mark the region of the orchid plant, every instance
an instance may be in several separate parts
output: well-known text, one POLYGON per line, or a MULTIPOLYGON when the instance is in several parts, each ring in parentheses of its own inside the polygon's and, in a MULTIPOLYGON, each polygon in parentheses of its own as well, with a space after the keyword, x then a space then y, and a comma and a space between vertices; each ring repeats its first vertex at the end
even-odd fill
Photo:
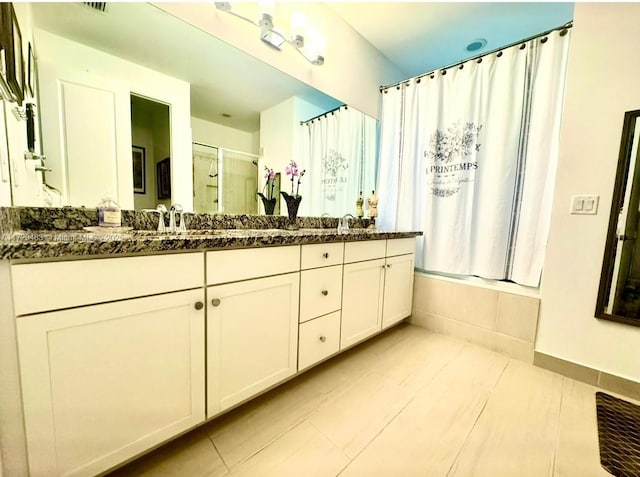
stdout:
POLYGON ((273 199, 274 197, 275 182, 276 174, 273 169, 269 168, 265 165, 265 176, 264 174, 265 184, 262 196, 269 200, 273 199))
POLYGON ((285 169, 286 176, 290 176, 291 183, 291 195, 294 197, 299 197, 299 190, 301 179, 305 175, 306 170, 299 171, 298 166, 296 162, 292 160, 289 165, 285 169), (294 192, 294 188, 296 177, 297 179, 297 184, 295 190, 295 195, 294 192))

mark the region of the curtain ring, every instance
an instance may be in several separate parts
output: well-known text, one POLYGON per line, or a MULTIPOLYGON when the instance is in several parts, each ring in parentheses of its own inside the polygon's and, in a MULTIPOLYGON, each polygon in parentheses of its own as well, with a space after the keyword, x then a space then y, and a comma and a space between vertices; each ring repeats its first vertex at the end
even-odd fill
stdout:
POLYGON ((568 29, 565 28, 560 31, 560 36, 562 37, 567 35, 568 33, 568 29))
POLYGON ((447 71, 443 69, 442 71, 441 69, 441 73, 443 76, 447 74, 446 73, 447 71))
POLYGON ((482 57, 480 58, 478 58, 477 63, 479 64, 483 61, 482 57))
POLYGON ((416 80, 416 84, 419 84, 421 82, 421 78, 419 76, 416 80))
POLYGON ((400 85, 397 85, 396 88, 398 90, 400 90, 400 85))
POLYGON ((430 79, 434 79, 435 78, 435 74, 431 74, 430 77, 430 79))
POLYGON ((548 40, 548 36, 547 38, 546 36, 539 41, 543 44, 547 42, 548 40))
POLYGON ((499 58, 500 57, 504 54, 503 53, 502 51, 499 51, 496 56, 499 58))
POLYGON ((524 50, 526 46, 526 44, 524 43, 520 46, 520 50, 524 50))
POLYGON ((461 64, 459 67, 460 71, 461 70, 464 68, 464 64, 461 64))

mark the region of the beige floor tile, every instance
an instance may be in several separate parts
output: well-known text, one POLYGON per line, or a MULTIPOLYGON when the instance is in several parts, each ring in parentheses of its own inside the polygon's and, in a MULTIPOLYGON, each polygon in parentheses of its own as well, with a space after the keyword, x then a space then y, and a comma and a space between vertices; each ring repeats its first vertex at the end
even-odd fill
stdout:
POLYGON ((376 373, 372 373, 353 383, 353 386, 311 415, 307 420, 342 450, 345 454, 351 458, 355 457, 398 413, 412 399, 412 394, 392 381, 376 373))
POLYGON ((306 372, 289 382, 215 420, 206 427, 226 464, 232 467, 246 459, 295 426, 333 396, 340 394, 362 376, 370 372, 376 365, 376 357, 390 347, 402 341, 412 333, 414 326, 401 325, 387 331, 380 336, 350 350, 306 372))
POLYGON ((552 474, 558 427, 563 378, 558 375, 515 360, 511 360, 490 397, 486 407, 464 445, 449 475, 454 476, 547 476, 552 474))
POLYGON ((362 453, 358 455, 340 477, 430 476, 445 476, 456 458, 457 454, 482 411, 492 389, 500 377, 508 361, 505 357, 474 346, 467 346, 434 380, 417 395, 362 453))
POLYGON ((376 372, 392 380, 411 391, 416 391, 430 382, 433 378, 464 346, 463 342, 446 336, 430 332, 414 326, 412 334, 402 341, 389 348, 383 353, 379 355, 376 364, 376 372))
POLYGON ((565 377, 563 385, 563 391, 557 447, 555 463, 554 476, 559 477, 572 477, 611 476, 600 466, 596 413, 595 393, 599 390, 592 386, 565 377))
POLYGON ((254 456, 233 470, 231 475, 236 476, 259 477, 289 477, 336 476, 349 462, 348 458, 320 432, 307 422, 303 422, 299 425, 254 456))
POLYGON ((217 477, 227 474, 228 470, 217 453, 212 442, 203 430, 195 430, 118 470, 110 475, 114 477, 172 477, 176 476, 187 477, 217 477))

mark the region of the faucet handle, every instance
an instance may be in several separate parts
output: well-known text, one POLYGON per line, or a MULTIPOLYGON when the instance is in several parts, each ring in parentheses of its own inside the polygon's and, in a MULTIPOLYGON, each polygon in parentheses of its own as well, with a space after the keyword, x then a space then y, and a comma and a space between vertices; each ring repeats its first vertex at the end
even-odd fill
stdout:
POLYGON ((177 230, 179 232, 185 232, 187 231, 186 226, 184 219, 184 211, 180 211, 179 214, 179 219, 180 223, 177 230))
POLYGON ((158 233, 159 232, 165 232, 166 230, 165 224, 164 221, 164 212, 166 212, 166 208, 164 205, 160 204, 157 209, 143 209, 143 212, 157 213, 159 216, 159 220, 157 228, 158 233), (162 210, 164 207, 164 211, 162 210))

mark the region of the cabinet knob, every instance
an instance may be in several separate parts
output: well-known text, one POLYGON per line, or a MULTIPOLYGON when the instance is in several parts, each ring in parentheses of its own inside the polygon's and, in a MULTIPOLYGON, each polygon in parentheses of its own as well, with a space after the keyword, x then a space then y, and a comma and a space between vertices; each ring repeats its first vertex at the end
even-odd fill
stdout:
POLYGON ((323 257, 326 259, 330 258, 329 257, 329 253, 328 252, 324 252, 326 253, 323 253, 323 257))
POLYGON ((390 268, 393 266, 391 264, 387 264, 386 267, 386 268, 390 268))
POLYGON ((320 336, 319 339, 321 342, 325 342, 326 341, 326 337, 324 336, 320 336))
POLYGON ((219 298, 213 298, 211 302, 213 306, 219 306, 221 302, 219 298))
POLYGON ((202 310, 204 306, 204 303, 200 301, 197 301, 194 306, 196 310, 202 310))
POLYGON ((328 294, 328 290, 323 290, 321 291, 322 295, 327 296, 328 294))

